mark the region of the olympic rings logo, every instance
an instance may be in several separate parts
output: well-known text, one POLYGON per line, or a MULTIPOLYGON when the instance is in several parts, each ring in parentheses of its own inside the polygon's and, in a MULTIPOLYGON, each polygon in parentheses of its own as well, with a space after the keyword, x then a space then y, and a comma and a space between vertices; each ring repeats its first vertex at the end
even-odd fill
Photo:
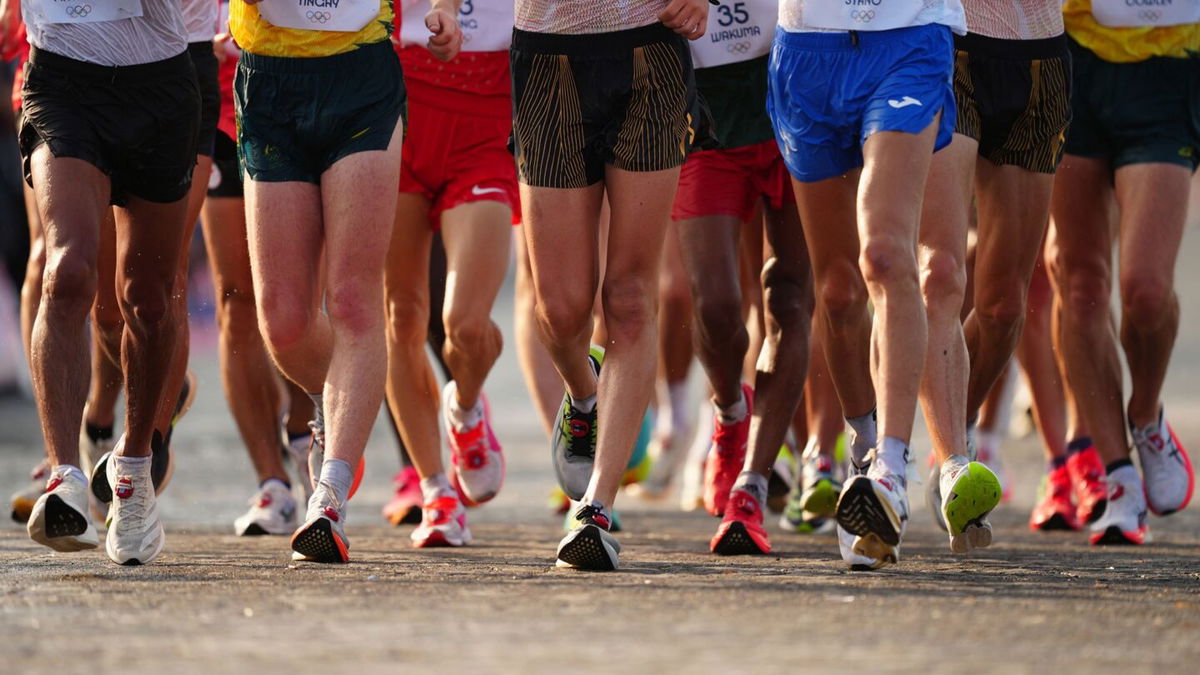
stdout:
POLYGON ((876 14, 875 10, 853 10, 850 14, 852 20, 865 23, 871 21, 875 18, 876 14))
POLYGON ((91 14, 92 8, 90 5, 78 5, 74 6, 69 6, 65 8, 65 12, 68 17, 75 18, 84 18, 91 14))
POLYGON ((324 11, 307 11, 306 16, 310 22, 324 24, 331 20, 332 16, 330 12, 324 11))
POLYGON ((746 54, 750 49, 750 44, 747 40, 735 43, 731 43, 726 46, 727 53, 746 54))
POLYGON ((1150 22, 1158 22, 1161 18, 1161 12, 1157 10, 1143 9, 1138 14, 1139 19, 1150 22))

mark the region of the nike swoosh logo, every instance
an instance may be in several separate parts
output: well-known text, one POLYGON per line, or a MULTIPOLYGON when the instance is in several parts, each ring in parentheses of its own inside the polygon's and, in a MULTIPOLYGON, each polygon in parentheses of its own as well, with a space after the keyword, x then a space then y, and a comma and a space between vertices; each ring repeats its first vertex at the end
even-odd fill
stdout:
POLYGON ((475 196, 480 196, 488 194, 506 194, 504 189, 492 187, 486 188, 482 188, 477 185, 472 187, 471 193, 475 196))
POLYGON ((899 109, 913 105, 922 106, 921 101, 910 96, 904 96, 901 100, 889 99, 888 104, 895 109, 899 109))

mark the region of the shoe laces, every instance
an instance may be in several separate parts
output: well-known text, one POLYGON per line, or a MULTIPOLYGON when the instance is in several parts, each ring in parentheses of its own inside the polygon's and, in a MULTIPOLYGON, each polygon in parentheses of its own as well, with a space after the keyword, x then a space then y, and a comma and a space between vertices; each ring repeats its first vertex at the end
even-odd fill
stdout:
POLYGON ((481 422, 474 427, 465 431, 453 431, 454 442, 453 447, 453 460, 455 464, 470 470, 478 470, 487 464, 487 445, 484 430, 484 424, 481 422))
POLYGON ((579 457, 594 458, 595 452, 595 439, 596 431, 595 427, 596 413, 595 408, 589 413, 580 412, 568 403, 565 407, 562 419, 563 432, 568 439, 568 454, 579 457), (573 430, 576 423, 582 423, 588 426, 587 433, 576 435, 573 430))
POLYGON ((118 534, 127 534, 134 531, 129 515, 140 521, 143 520, 148 507, 149 498, 147 492, 153 492, 153 487, 147 479, 146 485, 135 485, 133 493, 130 497, 116 499, 118 513, 127 516, 122 518, 114 518, 118 534))
POLYGON ((324 436, 324 429, 323 425, 318 425, 316 421, 311 421, 307 424, 311 432, 311 444, 319 446, 323 452, 325 443, 324 436))
POLYGON ((598 507, 592 504, 585 504, 578 509, 575 514, 575 520, 585 524, 594 524, 607 531, 611 526, 611 519, 602 507, 598 507))

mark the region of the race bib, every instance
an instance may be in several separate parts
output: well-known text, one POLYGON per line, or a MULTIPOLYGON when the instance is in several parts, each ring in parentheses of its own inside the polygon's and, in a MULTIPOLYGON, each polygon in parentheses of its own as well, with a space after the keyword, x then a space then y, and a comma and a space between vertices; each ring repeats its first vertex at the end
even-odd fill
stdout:
POLYGON ((700 38, 689 42, 695 68, 707 68, 751 60, 769 52, 778 18, 778 0, 723 0, 721 5, 710 7, 706 33, 700 38))
POLYGON ((927 3, 922 0, 807 0, 803 10, 803 21, 806 26, 817 28, 860 31, 879 31, 903 28, 916 25, 919 16, 927 3))
POLYGON ((380 0, 264 0, 256 6, 261 16, 272 25, 288 28, 337 32, 358 32, 379 15, 380 0))
POLYGON ((33 6, 40 15, 40 19, 46 23, 93 23, 139 17, 143 14, 141 0, 35 0, 33 6))
POLYGON ((1169 26, 1200 22, 1200 0, 1092 0, 1092 12, 1098 23, 1111 27, 1148 27, 1169 26))
MULTIPOLYGON (((487 52, 507 50, 510 46, 514 20, 514 3, 510 0, 462 0, 457 17, 463 36, 463 52, 487 52)), ((423 21, 431 8, 430 0, 402 0, 401 13, 400 41, 402 46, 425 46, 431 34, 423 21)))

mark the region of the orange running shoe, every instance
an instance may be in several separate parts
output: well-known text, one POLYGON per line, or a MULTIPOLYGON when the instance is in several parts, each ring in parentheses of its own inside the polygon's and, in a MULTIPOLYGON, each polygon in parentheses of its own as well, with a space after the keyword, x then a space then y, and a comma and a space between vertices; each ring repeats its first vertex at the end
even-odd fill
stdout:
POLYGON ((723 520, 710 544, 711 551, 719 555, 745 555, 770 553, 771 547, 768 536, 763 526, 763 512, 760 503, 752 493, 744 489, 739 489, 732 492, 725 507, 723 520))
POLYGON ((1067 469, 1074 488, 1078 522, 1084 524, 1094 523, 1102 516, 1107 505, 1108 493, 1105 467, 1094 444, 1087 438, 1087 447, 1067 455, 1067 469))
POLYGON ((753 405, 753 390, 748 384, 742 384, 742 391, 746 405, 746 414, 742 420, 728 424, 722 423, 718 416, 714 421, 714 428, 711 447, 705 462, 704 485, 704 501, 706 510, 712 515, 720 517, 724 513, 727 501, 737 477, 741 471, 746 456, 748 435, 753 405))
POLYGON ((1029 524, 1032 531, 1078 531, 1081 527, 1072 498, 1072 481, 1067 467, 1064 465, 1053 469, 1044 477, 1040 488, 1041 498, 1031 514, 1029 524))

